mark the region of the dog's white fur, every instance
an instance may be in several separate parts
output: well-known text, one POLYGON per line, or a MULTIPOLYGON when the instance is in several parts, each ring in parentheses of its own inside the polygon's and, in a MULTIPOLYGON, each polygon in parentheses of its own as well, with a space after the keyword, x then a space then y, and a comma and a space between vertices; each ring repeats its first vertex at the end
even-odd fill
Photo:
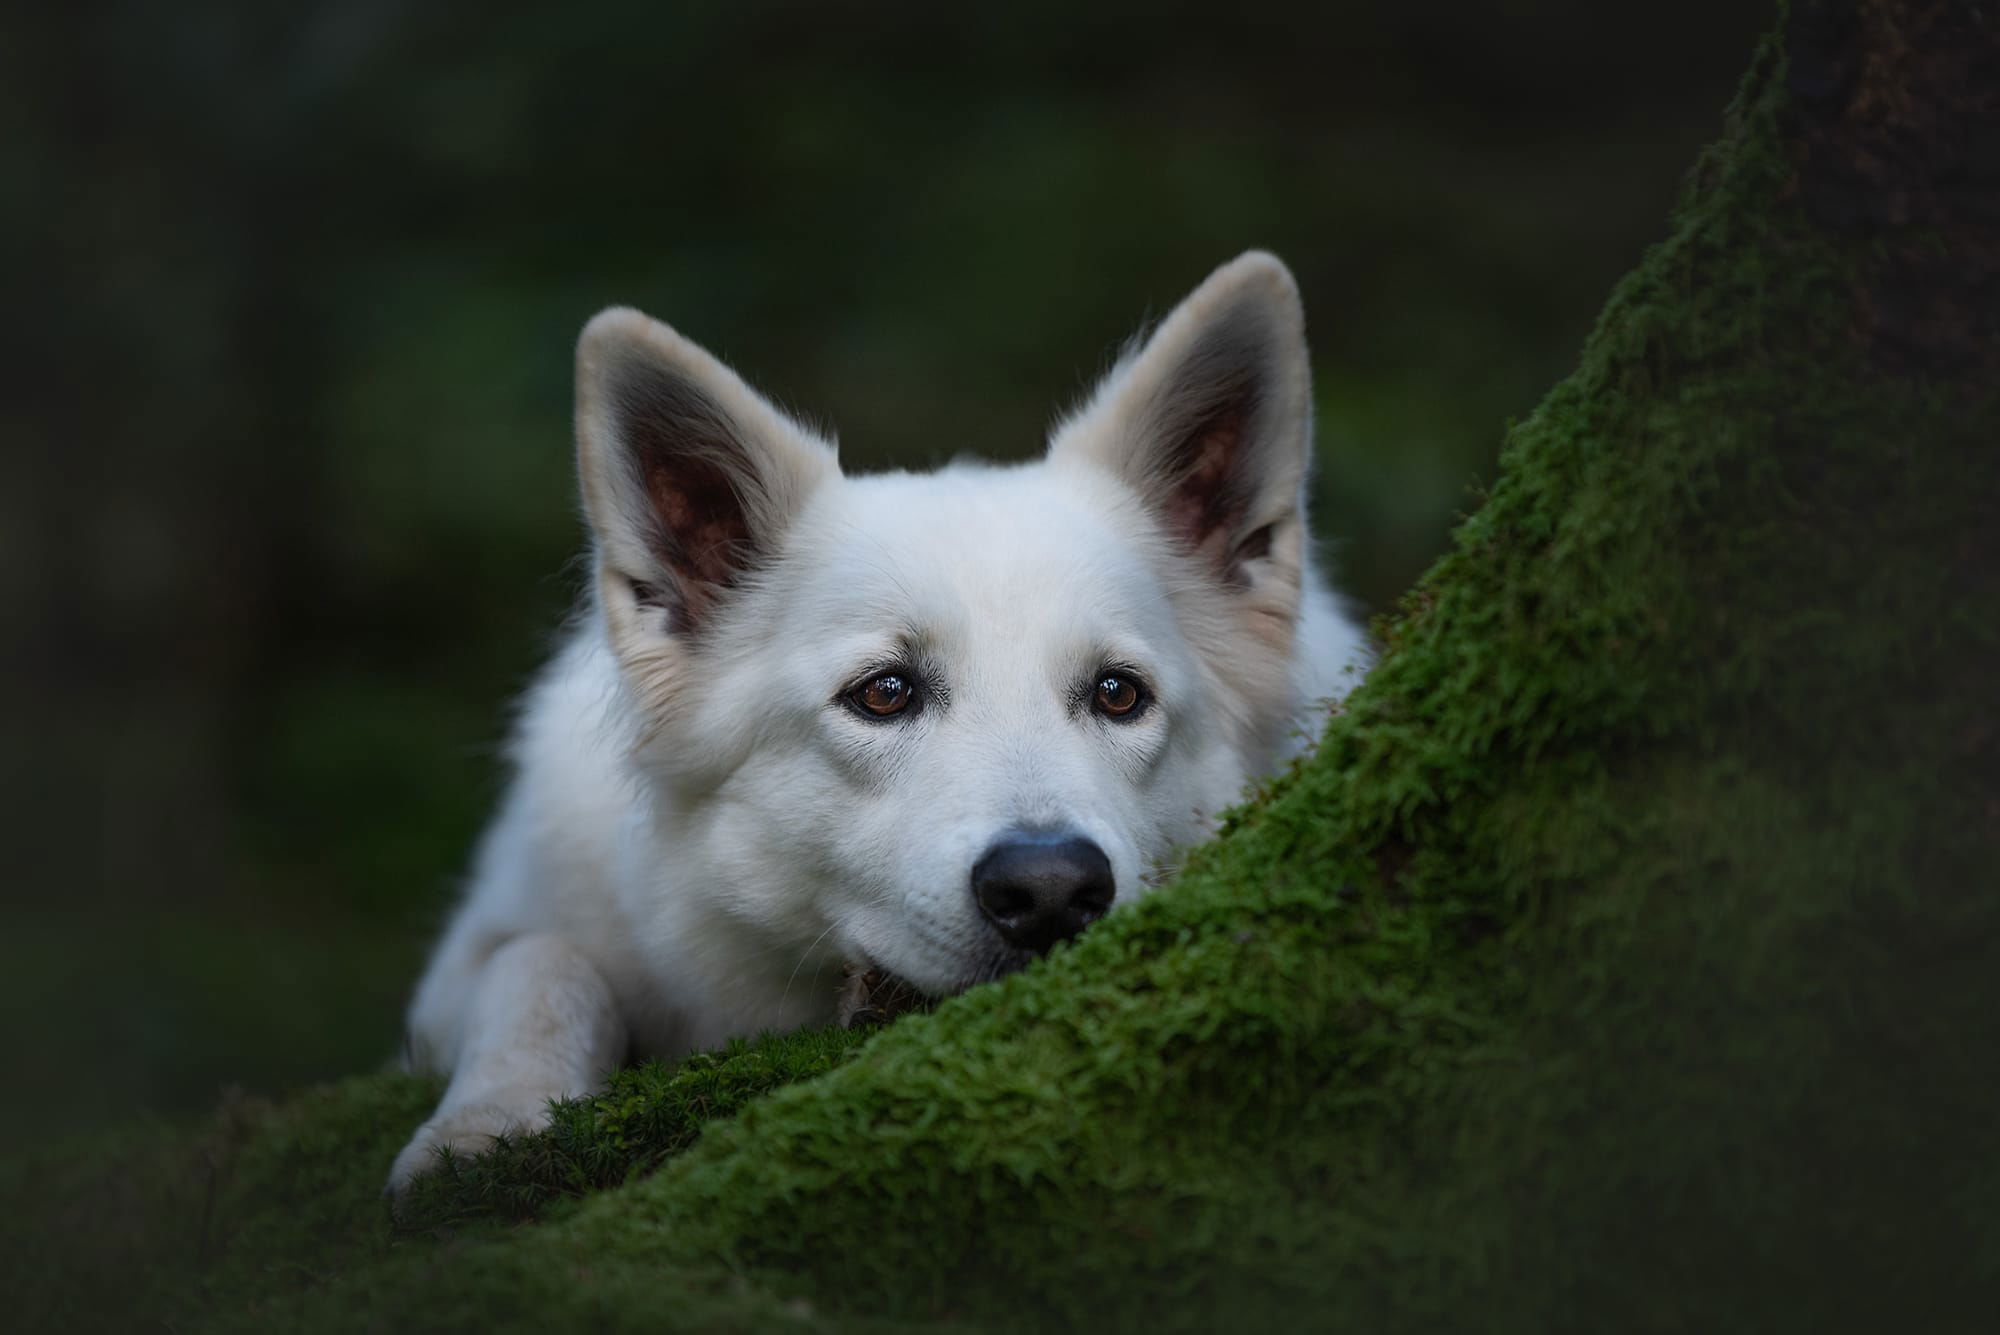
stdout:
POLYGON ((869 964, 943 995, 1025 963, 983 920, 969 889, 970 868, 1009 829, 1066 829, 1094 841, 1110 859, 1119 903, 1145 892, 1253 778, 1282 763, 1363 666, 1365 639, 1313 573, 1304 509, 1311 391, 1300 303, 1292 276, 1273 256, 1250 252, 1215 272, 1055 431, 1044 459, 1008 468, 958 462, 936 473, 843 477, 830 446, 782 415, 709 354, 660 323, 619 308, 595 317, 579 341, 577 431, 582 492, 596 547, 594 596, 567 644, 525 700, 514 743, 515 781, 479 850, 469 893, 437 949, 408 1016, 412 1064, 451 1076, 442 1103, 393 1164, 397 1190, 445 1148, 472 1153, 501 1131, 542 1125, 548 1100, 585 1092, 631 1053, 671 1056, 746 1033, 830 1022, 844 963, 869 964), (927 692, 906 715, 877 721, 852 706, 850 690, 894 664, 927 692), (1144 681, 1153 703, 1122 722, 1092 712, 1091 685, 1113 666, 1144 681))

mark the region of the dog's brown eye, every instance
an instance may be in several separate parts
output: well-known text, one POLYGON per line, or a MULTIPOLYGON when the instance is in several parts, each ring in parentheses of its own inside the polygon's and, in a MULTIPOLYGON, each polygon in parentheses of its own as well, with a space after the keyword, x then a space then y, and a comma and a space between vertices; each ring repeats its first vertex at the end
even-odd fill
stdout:
POLYGON ((850 698, 869 715, 886 718, 901 713, 910 705, 915 693, 910 681, 901 673, 885 672, 867 681, 853 691, 850 698))
POLYGON ((1094 705, 1098 713, 1110 718, 1121 719, 1133 715, 1144 702, 1144 694, 1137 682, 1128 677, 1115 674, 1105 674, 1095 687, 1094 705))

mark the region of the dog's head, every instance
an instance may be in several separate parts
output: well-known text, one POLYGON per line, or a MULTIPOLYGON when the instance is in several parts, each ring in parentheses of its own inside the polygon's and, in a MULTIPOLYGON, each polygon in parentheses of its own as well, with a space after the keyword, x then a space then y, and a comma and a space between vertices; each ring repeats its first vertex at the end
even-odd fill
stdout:
POLYGON ((642 738, 636 758, 682 882, 768 941, 780 972, 814 956, 869 962, 938 995, 1015 968, 1152 884, 1176 847, 1200 836, 1298 722, 1294 664, 1307 543, 1302 494, 1309 455, 1309 375, 1297 287, 1277 259, 1253 252, 1219 269, 1116 367, 1035 464, 845 478, 830 446, 779 412, 702 349, 633 310, 607 310, 586 328, 579 347, 578 434, 583 497, 597 544, 596 596, 642 738))

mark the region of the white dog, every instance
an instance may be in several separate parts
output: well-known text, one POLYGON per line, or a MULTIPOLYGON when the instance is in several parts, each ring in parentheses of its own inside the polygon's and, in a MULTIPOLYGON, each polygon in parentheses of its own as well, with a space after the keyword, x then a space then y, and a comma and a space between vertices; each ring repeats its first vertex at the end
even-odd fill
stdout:
POLYGON ((936 473, 844 477, 832 446, 783 415, 701 348, 633 310, 606 310, 583 330, 576 369, 580 487, 595 547, 593 595, 572 636, 525 701, 512 749, 518 774, 479 850, 469 893, 437 950, 408 1015, 412 1064, 450 1075, 442 1103, 393 1164, 392 1190, 429 1166, 439 1147, 476 1153, 498 1132, 544 1125, 549 1100, 584 1093, 630 1054, 672 1056, 747 1033, 832 1022, 843 965, 876 969, 936 996, 1009 973, 1164 878, 1175 848, 1203 838, 1217 812, 1291 754, 1363 667, 1365 639, 1314 575, 1303 500, 1310 453, 1310 380, 1301 306, 1292 276, 1274 256, 1251 252, 1217 270, 1054 431, 1044 459, 1015 467, 956 463, 936 473))

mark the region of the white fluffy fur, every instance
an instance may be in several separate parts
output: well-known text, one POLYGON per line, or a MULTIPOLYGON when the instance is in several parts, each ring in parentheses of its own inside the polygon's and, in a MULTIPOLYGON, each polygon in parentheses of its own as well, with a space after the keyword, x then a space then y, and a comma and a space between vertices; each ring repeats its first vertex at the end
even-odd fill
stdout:
POLYGON ((1277 259, 1252 252, 1217 270, 1055 433, 1045 459, 1013 467, 956 464, 937 473, 842 477, 829 447, 789 421, 699 348, 633 311, 607 311, 586 328, 579 347, 578 428, 581 483, 597 549, 595 594, 572 636, 526 699, 512 749, 517 777, 479 849, 468 895, 437 949, 408 1016, 413 1064, 451 1075, 444 1101, 395 1162, 390 1185, 399 1189, 443 1147, 475 1152, 500 1130, 541 1125, 549 1098, 580 1093, 628 1054, 674 1055, 744 1033, 831 1022, 844 962, 866 962, 941 994, 1022 964, 982 919, 969 890, 970 867, 996 836, 1017 826, 1063 826, 1096 841, 1111 860, 1120 903, 1138 895, 1257 777, 1291 754, 1364 664, 1364 639, 1312 571, 1302 505, 1309 447, 1309 378, 1297 289, 1277 259), (705 587, 675 566, 658 495, 645 487, 617 387, 635 367, 691 389, 731 443, 698 442, 728 477, 750 535, 728 587, 705 587), (1160 442, 1210 410, 1217 367, 1256 389, 1255 413, 1213 433, 1239 457, 1237 503, 1218 528, 1175 528, 1176 477, 1160 442), (840 697, 871 669, 915 658, 936 674, 939 693, 908 719, 863 719, 840 697), (1141 718, 1114 724, 1075 703, 1107 663, 1138 668, 1157 700, 1141 718))

